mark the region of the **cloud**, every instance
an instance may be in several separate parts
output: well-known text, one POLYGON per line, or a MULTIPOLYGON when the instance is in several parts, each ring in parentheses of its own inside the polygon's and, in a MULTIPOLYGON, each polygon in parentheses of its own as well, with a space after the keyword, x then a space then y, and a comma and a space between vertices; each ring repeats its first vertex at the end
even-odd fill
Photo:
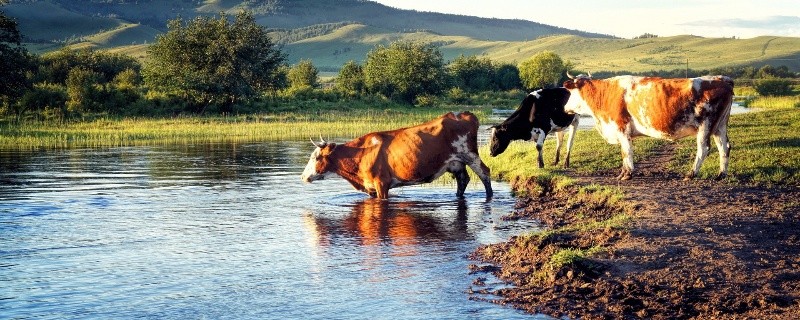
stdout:
POLYGON ((742 18, 730 19, 702 20, 683 23, 682 25, 707 27, 711 27, 715 26, 720 27, 741 28, 752 29, 772 29, 776 30, 787 29, 796 29, 800 28, 800 17, 796 16, 770 16, 768 17, 753 19, 740 19, 742 18))

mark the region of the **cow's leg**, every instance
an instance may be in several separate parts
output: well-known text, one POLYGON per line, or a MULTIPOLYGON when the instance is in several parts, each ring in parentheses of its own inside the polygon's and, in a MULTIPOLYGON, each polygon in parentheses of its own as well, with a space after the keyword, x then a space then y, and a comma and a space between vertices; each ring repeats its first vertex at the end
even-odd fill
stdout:
POLYGON ((470 157, 474 160, 468 163, 468 164, 472 170, 476 173, 482 182, 484 186, 486 193, 486 199, 489 200, 493 197, 493 191, 491 186, 490 175, 490 170, 481 160, 477 154, 475 154, 470 157))
POLYGON ((719 153, 720 162, 720 166, 718 176, 715 178, 718 180, 724 179, 727 175, 727 169, 729 160, 730 150, 730 144, 728 140, 727 130, 727 126, 721 126, 716 134, 713 135, 713 137, 719 153))
POLYGON ((616 177, 621 180, 630 180, 634 170, 633 147, 631 137, 625 136, 624 135, 619 138, 621 148, 622 158, 622 168, 620 174, 616 177))
POLYGON ((389 183, 384 183, 381 179, 377 178, 375 178, 373 183, 375 188, 376 193, 376 197, 379 199, 388 199, 388 197, 389 183))
POLYGON ((566 151, 566 155, 564 165, 565 168, 568 168, 570 165, 570 159, 571 151, 576 133, 578 128, 579 122, 579 117, 576 115, 570 127, 569 128, 569 137, 567 142, 566 151))
POLYGON ((462 170, 452 172, 453 177, 456 179, 457 185, 457 198, 463 198, 465 190, 470 180, 470 178, 466 168, 462 168, 462 170))
POLYGON ((699 125, 696 139, 696 143, 697 147, 695 160, 692 168, 690 172, 689 171, 683 180, 687 181, 697 176, 701 166, 709 151, 710 125, 708 119, 699 125))
POLYGON ((544 163, 543 159, 542 152, 544 141, 547 135, 543 133, 538 136, 536 143, 537 155, 538 155, 537 159, 539 168, 544 168, 544 163))
POLYGON ((556 132, 556 141, 555 154, 555 158, 552 164, 553 166, 557 165, 560 160, 560 156, 562 144, 563 144, 563 140, 565 133, 563 130, 556 132))

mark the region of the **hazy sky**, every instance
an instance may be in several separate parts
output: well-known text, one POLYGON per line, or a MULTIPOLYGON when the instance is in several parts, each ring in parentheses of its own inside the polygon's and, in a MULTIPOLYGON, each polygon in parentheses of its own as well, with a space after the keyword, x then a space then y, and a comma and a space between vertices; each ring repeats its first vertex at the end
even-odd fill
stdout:
POLYGON ((689 34, 707 37, 738 37, 747 38, 763 35, 772 35, 800 37, 800 0, 664 0, 660 1, 642 0, 550 0, 544 1, 524 0, 377 0, 375 1, 396 8, 447 13, 494 18, 522 19, 577 30, 607 34, 625 38, 629 38, 647 33, 665 36, 689 34))

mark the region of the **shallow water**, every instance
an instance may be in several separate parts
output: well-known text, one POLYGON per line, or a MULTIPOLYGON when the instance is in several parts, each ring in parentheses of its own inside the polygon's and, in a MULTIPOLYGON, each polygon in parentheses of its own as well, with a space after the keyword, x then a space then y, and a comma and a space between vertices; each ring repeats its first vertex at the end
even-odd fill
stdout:
MULTIPOLYGON (((480 244, 495 243, 536 225, 504 222, 499 217, 511 211, 514 203, 508 185, 495 182, 495 200, 485 204, 482 186, 471 184, 464 201, 455 200, 455 186, 409 187, 391 190, 389 201, 375 201, 352 189, 343 179, 331 179, 305 185, 298 179, 312 147, 307 141, 250 144, 216 144, 167 147, 141 147, 0 153, 0 318, 41 319, 107 318, 312 319, 424 319, 439 318, 502 319, 531 317, 510 308, 469 300, 473 280, 481 275, 469 275, 467 255, 480 244)), ((496 280, 488 279, 488 288, 503 286, 496 280)))

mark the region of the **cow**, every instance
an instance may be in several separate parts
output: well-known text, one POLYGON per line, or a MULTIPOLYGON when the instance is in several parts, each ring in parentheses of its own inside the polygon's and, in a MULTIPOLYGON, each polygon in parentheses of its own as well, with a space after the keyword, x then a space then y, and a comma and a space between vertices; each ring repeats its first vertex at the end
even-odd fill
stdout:
POLYGON ((523 100, 518 108, 503 122, 490 128, 490 155, 494 157, 504 152, 512 140, 526 140, 535 141, 538 154, 538 167, 543 169, 544 165, 542 154, 543 143, 547 134, 556 132, 556 151, 554 165, 558 164, 565 131, 569 131, 570 135, 567 144, 567 148, 564 166, 569 167, 571 150, 574 138, 579 122, 579 117, 572 113, 565 113, 564 107, 568 100, 570 95, 569 91, 563 88, 552 88, 533 91, 523 100))
POLYGON ((609 144, 620 144, 622 152, 622 169, 617 178, 621 180, 629 180, 634 173, 632 138, 639 136, 647 136, 671 140, 675 140, 695 135, 697 148, 693 167, 686 175, 684 181, 696 177, 701 166, 709 151, 709 137, 713 137, 720 155, 720 167, 716 180, 726 178, 730 150, 727 129, 733 98, 733 81, 728 76, 711 76, 683 79, 666 79, 653 77, 619 76, 602 80, 592 79, 591 74, 574 77, 567 72, 568 80, 562 85, 572 93, 564 109, 568 112, 591 115, 595 118, 595 127, 609 144))
POLYGON ((478 153, 477 134, 479 124, 476 116, 469 112, 454 113, 450 112, 428 122, 415 126, 390 131, 374 132, 342 144, 330 143, 323 140, 319 143, 312 142, 316 148, 312 153, 300 179, 308 183, 336 174, 348 181, 355 189, 365 192, 374 198, 387 199, 389 189, 404 186, 429 183, 449 171, 457 181, 457 197, 462 198, 470 178, 466 170, 467 165, 477 174, 484 186, 487 200, 491 199, 493 195, 490 179, 490 170, 481 160, 478 153))

